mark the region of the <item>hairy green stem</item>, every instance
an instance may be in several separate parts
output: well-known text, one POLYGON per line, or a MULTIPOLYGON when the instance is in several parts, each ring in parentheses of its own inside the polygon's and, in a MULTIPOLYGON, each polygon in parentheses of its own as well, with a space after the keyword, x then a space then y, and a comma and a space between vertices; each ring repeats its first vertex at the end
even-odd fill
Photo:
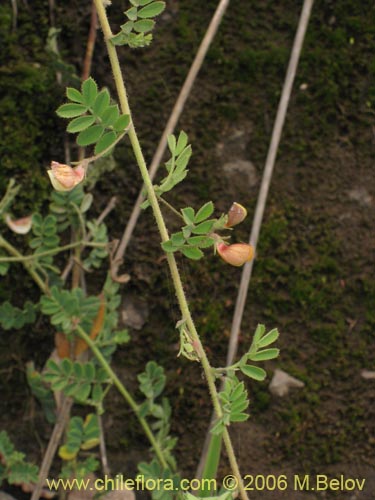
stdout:
MULTIPOLYGON (((31 263, 24 259, 21 253, 6 240, 0 235, 0 247, 4 248, 9 254, 13 255, 16 261, 22 262, 23 265, 37 284, 42 291, 46 294, 48 287, 36 272, 31 263)), ((13 258, 8 258, 8 259, 4 261, 8 262, 13 258)))
POLYGON ((181 213, 177 210, 168 202, 163 198, 161 196, 157 196, 158 200, 162 203, 171 211, 178 217, 181 219, 185 222, 183 217, 181 213))
POLYGON ((113 383, 129 405, 136 415, 151 444, 160 463, 164 468, 168 468, 168 465, 151 429, 150 428, 147 422, 139 413, 139 407, 131 395, 127 390, 100 351, 93 340, 89 336, 78 324, 76 330, 79 335, 87 344, 102 367, 108 375, 113 383))
MULTIPOLYGON (((167 253, 167 259, 183 319, 185 320, 191 336, 196 345, 196 349, 198 353, 206 378, 215 411, 218 418, 223 416, 216 387, 210 364, 201 342, 193 320, 190 311, 175 258, 172 253, 167 253)), ((115 46, 110 42, 113 36, 102 0, 94 0, 103 32, 105 40, 122 111, 131 117, 131 114, 124 82, 115 46)), ((162 242, 168 241, 169 237, 168 233, 146 164, 141 148, 132 120, 131 121, 128 134, 143 180, 160 234, 162 242)), ((224 441, 232 470, 237 479, 241 497, 243 500, 247 500, 247 494, 244 488, 242 480, 228 431, 224 429, 224 441)))

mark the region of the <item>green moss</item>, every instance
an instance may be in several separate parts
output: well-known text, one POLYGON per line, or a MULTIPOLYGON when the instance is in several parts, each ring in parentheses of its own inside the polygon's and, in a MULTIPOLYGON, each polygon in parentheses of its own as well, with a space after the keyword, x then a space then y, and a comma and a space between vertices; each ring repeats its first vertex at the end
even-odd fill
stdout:
MULTIPOLYGON (((48 25, 48 19, 45 12, 38 8, 28 10, 23 7, 19 11, 16 31, 5 29, 0 34, 0 49, 2 60, 7 62, 0 68, 0 86, 2 90, 0 101, 0 127, 2 131, 0 142, 1 173, 0 178, 0 192, 4 191, 9 178, 13 177, 24 186, 21 190, 14 208, 21 214, 38 209, 41 203, 48 196, 49 186, 44 170, 52 159, 58 159, 58 151, 62 149, 61 133, 63 124, 59 124, 54 112, 61 97, 62 90, 57 87, 55 74, 51 71, 49 58, 44 46, 48 25)), ((10 11, 3 7, 0 11, 0 23, 6 26, 9 22, 10 11)))

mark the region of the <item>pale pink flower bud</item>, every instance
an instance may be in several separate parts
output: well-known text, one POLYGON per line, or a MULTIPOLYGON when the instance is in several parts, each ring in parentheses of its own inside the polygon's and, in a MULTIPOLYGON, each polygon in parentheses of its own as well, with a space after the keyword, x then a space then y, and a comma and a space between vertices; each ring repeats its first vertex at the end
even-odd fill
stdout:
POLYGON ((223 260, 228 263, 234 266, 241 266, 252 259, 254 255, 254 250, 253 246, 244 243, 240 243, 228 245, 224 243, 218 243, 216 247, 218 253, 223 260))
POLYGON ((9 214, 6 214, 5 219, 5 221, 9 228, 14 232, 18 234, 27 234, 30 230, 32 226, 32 216, 29 216, 21 218, 16 220, 12 220, 9 214))
POLYGON ((247 215, 247 211, 243 206, 236 202, 234 202, 231 207, 227 215, 228 219, 225 225, 225 227, 230 228, 240 223, 245 219, 247 215))
POLYGON ((51 163, 51 169, 47 171, 51 182, 53 186, 56 191, 68 191, 72 190, 75 186, 82 182, 85 176, 85 170, 81 163, 77 167, 73 168, 70 166, 53 161, 51 163))

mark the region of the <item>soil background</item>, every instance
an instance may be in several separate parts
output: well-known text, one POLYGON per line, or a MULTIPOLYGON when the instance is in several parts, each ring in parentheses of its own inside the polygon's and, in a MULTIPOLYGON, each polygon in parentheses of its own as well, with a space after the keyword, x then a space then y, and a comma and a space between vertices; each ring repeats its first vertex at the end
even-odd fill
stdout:
MULTIPOLYGON (((362 369, 375 370, 375 306, 374 240, 375 190, 374 161, 375 126, 375 9, 372 0, 317 1, 314 5, 276 163, 241 331, 239 354, 246 351, 258 322, 280 329, 280 358, 265 364, 269 375, 264 384, 246 381, 251 399, 249 421, 230 428, 242 474, 286 474, 291 482, 294 475, 321 474, 366 480, 364 491, 249 492, 252 499, 375 499, 375 381, 361 378, 362 369), (268 385, 274 369, 280 367, 306 384, 282 399, 270 395, 268 385)), ((302 2, 234 1, 229 8, 177 127, 186 131, 194 148, 188 179, 167 198, 177 207, 198 206, 213 199, 217 214, 227 211, 234 200, 248 208, 249 218, 234 231, 232 241, 247 241, 273 123, 302 2)), ((55 2, 54 25, 61 30, 58 37, 60 59, 45 50, 51 21, 48 1, 18 1, 17 23, 12 15, 11 2, 0 5, 0 153, 1 161, 0 186, 3 191, 10 176, 24 185, 14 210, 20 215, 48 207, 49 184, 44 172, 51 160, 63 160, 64 123, 53 112, 64 100, 64 88, 56 82, 56 70, 72 85, 73 72, 80 75, 90 19, 90 1, 55 2)), ((199 365, 177 357, 178 339, 174 326, 180 317, 151 212, 145 212, 141 217, 122 267, 132 278, 123 288, 123 308, 131 304, 143 323, 141 329, 130 328, 132 341, 117 351, 113 363, 120 377, 136 389, 136 376, 152 358, 165 367, 167 378, 167 393, 173 408, 172 433, 179 438, 175 452, 182 476, 193 478, 212 409, 199 365)), ((158 22, 151 47, 140 50, 120 49, 134 120, 146 158, 150 160, 198 45, 216 5, 216 1, 167 0, 167 9, 158 22)), ((53 348, 53 331, 42 317, 35 324, 20 331, 0 332, 0 425, 28 457, 39 463, 51 429, 25 383, 25 363, 32 358, 40 369, 53 348)), ((204 261, 194 262, 178 258, 196 322, 214 366, 223 366, 241 272, 208 253, 204 261)), ((148 460, 148 444, 117 392, 110 392, 104 423, 111 469, 132 478, 139 460, 148 460)), ((120 237, 141 185, 138 171, 127 143, 115 149, 116 169, 98 183, 93 211, 99 214, 114 193, 120 202, 107 222, 112 238, 120 237)), ((26 299, 37 300, 39 293, 21 268, 16 267, 1 281, 0 298, 20 306, 26 299)), ((94 54, 92 76, 115 95, 107 58, 99 32, 94 54)), ((109 10, 114 32, 123 22, 122 12, 129 7, 126 1, 114 0, 109 10)), ((223 455, 219 477, 231 472, 223 455)), ((94 292, 98 276, 87 278, 94 292)), ((167 222, 173 230, 176 222, 166 213, 167 222)))

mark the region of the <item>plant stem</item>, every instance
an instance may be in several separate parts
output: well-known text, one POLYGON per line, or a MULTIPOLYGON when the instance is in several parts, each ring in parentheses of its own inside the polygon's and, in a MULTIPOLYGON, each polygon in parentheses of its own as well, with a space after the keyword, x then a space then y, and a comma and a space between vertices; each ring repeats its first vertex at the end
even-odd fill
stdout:
POLYGON ((158 200, 161 202, 171 211, 178 217, 184 221, 182 214, 177 210, 168 202, 160 196, 158 196, 158 200))
POLYGON ((65 397, 59 410, 56 423, 49 441, 47 449, 44 455, 42 464, 39 471, 38 480, 31 497, 31 500, 39 500, 41 492, 44 486, 49 473, 50 468, 67 421, 68 420, 73 401, 71 397, 65 397))
POLYGON ((134 412, 135 413, 151 444, 159 461, 163 468, 168 468, 168 465, 160 448, 146 420, 139 415, 139 407, 131 395, 124 386, 100 351, 88 334, 77 324, 76 330, 79 335, 88 345, 93 353, 116 387, 134 412))
MULTIPOLYGON (((185 320, 191 335, 197 346, 197 349, 206 378, 215 411, 218 418, 222 417, 222 412, 216 387, 210 364, 201 342, 190 312, 175 258, 172 253, 166 253, 167 259, 183 319, 185 320)), ((124 82, 115 46, 110 41, 113 35, 110 27, 105 9, 101 0, 94 0, 103 32, 105 40, 122 111, 131 117, 131 114, 124 82)), ((168 233, 146 164, 141 148, 132 120, 131 121, 128 134, 143 180, 160 234, 162 242, 168 241, 169 237, 168 233)), ((224 433, 224 441, 232 470, 238 482, 241 498, 247 500, 247 494, 244 488, 232 445, 229 434, 225 428, 224 433)))
MULTIPOLYGON (((46 294, 48 287, 36 272, 31 265, 17 249, 1 236, 0 237, 0 247, 4 248, 9 254, 13 255, 15 260, 22 262, 25 268, 37 284, 41 290, 46 294)), ((4 261, 8 262, 13 259, 11 257, 7 259, 0 259, 0 262, 4 261)))
POLYGON ((43 257, 56 254, 61 252, 67 250, 81 246, 86 246, 98 248, 106 247, 107 243, 90 242, 85 240, 76 241, 66 245, 42 252, 37 254, 27 255, 23 255, 16 250, 11 244, 7 242, 4 238, 0 236, 0 247, 7 249, 9 253, 13 253, 14 257, 0 257, 0 262, 26 262, 39 259, 41 257, 43 257), (10 251, 10 246, 14 250, 10 251))

